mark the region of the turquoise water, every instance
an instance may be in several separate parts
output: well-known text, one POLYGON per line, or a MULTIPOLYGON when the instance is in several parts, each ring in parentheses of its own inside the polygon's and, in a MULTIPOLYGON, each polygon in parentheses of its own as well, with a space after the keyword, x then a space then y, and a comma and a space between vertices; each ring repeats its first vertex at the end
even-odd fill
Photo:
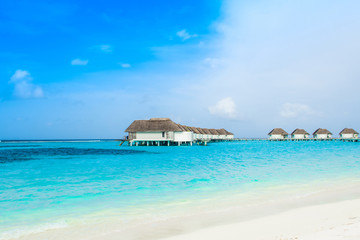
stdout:
POLYGON ((138 147, 118 146, 118 142, 82 142, 0 143, 0 240, 3 234, 26 227, 62 221, 66 224, 80 218, 85 219, 100 212, 121 218, 125 221, 133 216, 145 214, 150 215, 163 206, 172 206, 176 203, 189 204, 200 202, 229 193, 248 193, 257 194, 263 189, 281 186, 287 188, 319 181, 327 181, 344 178, 360 178, 360 144, 339 142, 286 142, 250 141, 248 142, 236 142, 214 143, 208 146, 168 147, 138 147))

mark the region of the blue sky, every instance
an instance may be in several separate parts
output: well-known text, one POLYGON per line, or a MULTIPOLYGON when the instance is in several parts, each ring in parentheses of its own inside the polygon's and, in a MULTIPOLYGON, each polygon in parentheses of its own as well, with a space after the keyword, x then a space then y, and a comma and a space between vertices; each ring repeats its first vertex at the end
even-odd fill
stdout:
POLYGON ((0 1, 0 139, 110 138, 119 138, 124 135, 123 130, 135 119, 146 119, 152 117, 170 117, 175 121, 188 125, 212 128, 226 128, 240 137, 263 137, 274 127, 282 127, 289 132, 298 126, 312 132, 319 127, 328 128, 336 134, 344 127, 352 127, 360 131, 358 120, 360 115, 356 110, 360 102, 356 91, 360 86, 360 69, 358 65, 360 58, 360 19, 356 10, 360 8, 360 3, 354 0, 336 1, 287 1, 273 0, 237 1, 233 0, 191 1, 102 1, 101 4, 84 1, 0 1))

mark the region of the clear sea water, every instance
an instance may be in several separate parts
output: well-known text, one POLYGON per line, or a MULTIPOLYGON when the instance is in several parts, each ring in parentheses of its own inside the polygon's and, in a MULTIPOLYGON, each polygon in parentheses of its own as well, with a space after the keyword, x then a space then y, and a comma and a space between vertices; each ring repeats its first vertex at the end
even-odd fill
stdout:
POLYGON ((125 222, 136 216, 150 216, 156 212, 179 207, 185 207, 230 195, 250 195, 254 197, 268 189, 289 189, 318 182, 336 181, 336 179, 360 179, 360 143, 330 142, 285 142, 250 141, 246 142, 234 142, 214 143, 207 146, 159 147, 140 147, 118 146, 119 142, 32 142, 0 143, 0 240, 6 238, 53 227, 61 227, 102 217, 115 217, 125 222))

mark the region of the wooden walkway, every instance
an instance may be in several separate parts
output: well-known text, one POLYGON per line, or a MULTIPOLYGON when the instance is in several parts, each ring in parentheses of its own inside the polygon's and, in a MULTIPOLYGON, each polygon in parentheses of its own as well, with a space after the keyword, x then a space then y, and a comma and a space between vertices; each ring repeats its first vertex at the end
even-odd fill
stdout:
POLYGON ((318 142, 319 141, 323 142, 324 141, 329 142, 329 141, 352 142, 360 142, 360 139, 356 138, 347 139, 339 138, 319 139, 315 138, 297 139, 290 138, 282 139, 255 138, 233 138, 235 139, 219 140, 195 140, 191 142, 176 142, 169 140, 153 141, 133 140, 125 139, 121 139, 115 140, 120 142, 119 146, 126 144, 130 146, 188 146, 197 145, 206 146, 210 143, 221 142, 229 142, 250 141, 259 141, 282 142, 295 142, 314 141, 318 142))
POLYGON ((320 139, 314 138, 298 139, 288 138, 282 139, 278 139, 260 138, 237 138, 232 140, 233 141, 333 141, 352 142, 360 142, 360 139, 356 138, 351 138, 347 139, 341 138, 336 138, 320 139))

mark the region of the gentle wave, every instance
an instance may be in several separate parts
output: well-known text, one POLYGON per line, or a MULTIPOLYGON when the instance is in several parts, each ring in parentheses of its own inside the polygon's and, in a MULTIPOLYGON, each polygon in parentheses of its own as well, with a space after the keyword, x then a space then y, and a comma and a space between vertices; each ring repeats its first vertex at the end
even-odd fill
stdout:
POLYGON ((66 222, 67 221, 56 221, 58 222, 40 224, 36 226, 27 227, 27 226, 18 227, 16 230, 10 230, 2 232, 2 234, 0 231, 0 240, 6 240, 16 238, 18 238, 32 234, 44 232, 48 230, 51 230, 65 228, 69 226, 66 222))

